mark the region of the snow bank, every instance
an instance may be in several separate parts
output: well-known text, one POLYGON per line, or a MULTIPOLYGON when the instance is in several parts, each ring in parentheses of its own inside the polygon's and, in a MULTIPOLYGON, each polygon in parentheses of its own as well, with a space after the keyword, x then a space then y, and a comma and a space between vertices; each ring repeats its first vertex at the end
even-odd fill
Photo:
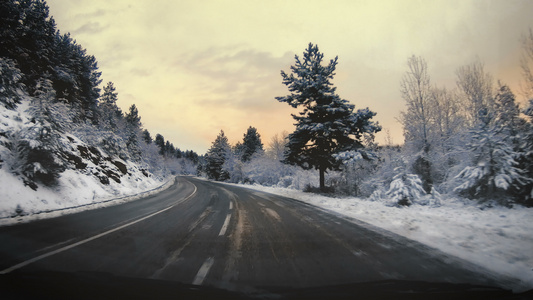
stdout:
POLYGON ((165 182, 148 177, 141 178, 137 173, 127 176, 121 177, 121 184, 112 181, 109 185, 102 185, 95 177, 85 175, 74 170, 67 170, 60 175, 58 187, 50 188, 40 186, 36 191, 26 187, 20 178, 13 175, 4 169, 0 169, 0 225, 6 225, 53 217, 85 210, 114 205, 138 199, 160 191, 171 186, 174 182, 174 177, 165 182))
POLYGON ((516 278, 516 282, 511 285, 515 291, 533 289, 533 208, 507 208, 498 206, 484 209, 472 202, 452 198, 442 202, 442 206, 436 207, 414 205, 407 208, 388 207, 381 202, 373 202, 368 200, 356 198, 334 198, 283 188, 274 188, 255 185, 246 187, 295 199, 350 217, 357 219, 406 237, 481 266, 489 270, 508 277, 516 278))

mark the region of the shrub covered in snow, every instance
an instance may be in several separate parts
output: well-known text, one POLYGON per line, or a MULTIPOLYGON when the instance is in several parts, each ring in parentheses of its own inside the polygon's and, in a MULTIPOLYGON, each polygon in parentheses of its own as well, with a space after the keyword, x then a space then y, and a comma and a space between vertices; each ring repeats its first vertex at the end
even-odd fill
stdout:
POLYGON ((398 206, 410 206, 416 200, 420 198, 426 194, 426 193, 422 186, 422 182, 417 174, 411 174, 401 173, 396 175, 391 183, 389 188, 386 194, 390 199, 392 204, 398 206))

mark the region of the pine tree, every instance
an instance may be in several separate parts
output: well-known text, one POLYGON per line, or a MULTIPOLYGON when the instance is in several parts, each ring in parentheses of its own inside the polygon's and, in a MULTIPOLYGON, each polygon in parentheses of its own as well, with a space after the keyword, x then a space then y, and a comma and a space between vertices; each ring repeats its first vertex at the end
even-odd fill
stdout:
POLYGON ((122 120, 123 116, 121 109, 117 106, 118 94, 114 86, 113 82, 108 82, 102 91, 104 91, 100 98, 99 109, 99 122, 101 126, 107 129, 112 130, 116 130, 120 121, 122 120))
POLYGON ((291 68, 292 74, 289 75, 281 71, 283 82, 289 89, 290 95, 282 97, 275 97, 278 101, 287 103, 294 108, 303 107, 303 111, 296 115, 292 115, 296 122, 296 130, 289 137, 285 162, 298 165, 307 169, 314 168, 319 170, 320 180, 320 189, 325 190, 325 174, 327 170, 338 169, 340 164, 332 155, 336 153, 364 148, 361 139, 365 132, 379 132, 380 126, 370 120, 376 115, 367 108, 361 109, 354 113, 354 106, 341 98, 335 93, 336 89, 330 81, 334 78, 337 61, 337 57, 326 66, 322 66, 323 56, 317 46, 310 43, 308 47, 303 54, 303 60, 295 56, 296 63, 291 68))
POLYGON ((427 193, 422 186, 422 182, 418 175, 414 174, 410 174, 400 171, 395 170, 396 175, 394 177, 386 194, 391 199, 393 206, 409 206, 413 204, 415 200, 420 198, 427 193))
POLYGON ((530 180, 524 189, 525 193, 523 201, 524 204, 530 207, 533 207, 533 99, 529 99, 529 104, 523 111, 526 116, 528 116, 528 121, 525 126, 523 143, 522 148, 524 150, 523 154, 518 158, 521 169, 526 170, 526 175, 530 180))
POLYGON ((69 33, 62 35, 57 31, 55 38, 55 42, 53 51, 54 55, 50 67, 52 70, 52 82, 57 94, 57 98, 71 104, 77 108, 79 114, 78 121, 84 121, 88 119, 94 122, 98 122, 98 99, 100 90, 98 86, 101 82, 100 78, 101 72, 99 72, 96 60, 93 56, 87 54, 85 49, 70 37, 69 33))
POLYGON ((146 144, 150 145, 153 141, 152 136, 151 138, 150 132, 146 129, 144 129, 142 133, 143 140, 146 144))
POLYGON ((514 148, 518 147, 518 136, 520 129, 524 127, 525 121, 520 116, 520 110, 518 105, 516 102, 514 94, 507 85, 498 82, 498 89, 494 98, 495 116, 495 125, 501 128, 503 134, 507 135, 511 138, 514 148))
POLYGON ((160 155, 164 155, 165 153, 165 141, 164 137, 160 134, 156 134, 155 141, 154 140, 155 145, 159 148, 159 153, 160 155))
POLYGON ((64 160, 59 155, 61 147, 60 142, 60 134, 72 121, 69 109, 63 103, 54 103, 55 97, 55 92, 52 87, 51 81, 46 79, 41 79, 37 84, 35 91, 35 97, 33 97, 29 107, 28 112, 32 117, 30 125, 23 128, 17 135, 15 143, 15 148, 18 164, 14 166, 14 170, 28 179, 26 183, 35 190, 37 186, 33 182, 38 181, 49 186, 55 185, 60 173, 65 170, 64 160))
POLYGON ((126 127, 126 144, 128 148, 129 152, 133 159, 137 161, 141 159, 142 154, 139 145, 139 141, 141 134, 141 127, 142 125, 140 121, 141 119, 136 108, 135 104, 132 104, 129 109, 128 113, 125 115, 126 127))
POLYGON ((244 136, 241 148, 239 146, 241 161, 245 162, 250 161, 254 154, 263 152, 263 146, 260 135, 254 127, 250 126, 244 136))
POLYGON ((0 57, 0 102, 4 103, 7 108, 13 108, 20 102, 22 94, 23 94, 24 86, 21 81, 22 75, 20 71, 12 60, 0 57))
POLYGON ((140 128, 142 125, 140 121, 141 119, 139 115, 138 110, 135 104, 132 104, 129 108, 128 113, 126 113, 125 118, 127 124, 133 128, 140 128))
POLYGON ((100 80, 100 75, 95 58, 86 54, 86 50, 76 43, 68 34, 62 35, 57 31, 54 19, 49 16, 49 8, 44 0, 6 0, 0 2, 0 53, 0 57, 11 59, 15 62, 22 75, 21 81, 27 88, 29 94, 33 95, 38 82, 44 74, 50 74, 46 79, 51 80, 53 88, 56 92, 56 100, 67 102, 76 108, 78 115, 75 120, 76 122, 95 121, 100 80))
POLYGON ((56 27, 54 19, 49 16, 49 9, 45 1, 41 0, 24 0, 20 1, 10 0, 0 1, 0 45, 0 57, 9 58, 16 62, 23 76, 22 81, 27 87, 31 95, 34 91, 33 89, 37 84, 37 82, 45 72, 52 72, 52 63, 54 56, 54 46, 56 34, 56 27))
POLYGON ((224 131, 221 131, 206 154, 206 162, 205 171, 208 177, 208 178, 216 180, 221 181, 229 179, 229 173, 223 169, 223 166, 226 161, 226 159, 231 150, 231 148, 228 142, 228 138, 225 136, 224 131))
POLYGON ((165 156, 168 157, 175 157, 175 153, 176 151, 174 145, 167 140, 165 144, 165 156))
POLYGON ((516 197, 518 202, 526 203, 530 195, 530 187, 533 182, 533 155, 531 151, 531 146, 528 142, 528 134, 530 127, 526 120, 520 116, 520 109, 516 101, 515 95, 507 85, 498 82, 498 90, 494 97, 495 113, 495 125, 499 128, 501 135, 505 135, 507 142, 514 152, 514 158, 516 162, 516 168, 522 171, 521 173, 531 180, 526 183, 525 188, 514 186, 516 187, 509 190, 516 197))
POLYGON ((509 204, 510 191, 515 190, 521 190, 530 180, 525 175, 523 170, 517 168, 518 162, 516 161, 517 153, 513 148, 508 135, 502 133, 502 127, 496 121, 495 115, 487 110, 482 109, 478 116, 479 123, 471 132, 471 138, 468 147, 469 151, 473 154, 472 165, 465 168, 455 177, 459 185, 454 189, 472 198, 484 200, 491 198, 495 199, 506 205, 509 204))

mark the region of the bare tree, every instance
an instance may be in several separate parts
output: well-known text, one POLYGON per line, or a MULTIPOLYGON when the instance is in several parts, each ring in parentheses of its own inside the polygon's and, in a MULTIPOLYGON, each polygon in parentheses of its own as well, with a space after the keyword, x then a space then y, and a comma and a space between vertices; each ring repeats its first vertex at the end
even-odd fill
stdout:
POLYGON ((409 58, 407 63, 408 69, 401 81, 400 89, 402 97, 406 102, 407 111, 401 113, 400 120, 404 128, 405 140, 418 150, 423 149, 427 152, 429 148, 430 112, 429 114, 431 95, 430 77, 427 71, 427 65, 424 59, 413 55, 409 58))
POLYGON ((522 41, 523 49, 521 60, 521 65, 523 77, 523 81, 522 88, 524 96, 528 99, 533 98, 533 29, 530 28, 527 34, 523 37, 522 41))
POLYGON ((435 136, 435 140, 444 151, 449 151, 452 146, 450 140, 462 127, 464 122, 464 117, 463 117, 457 95, 454 91, 450 91, 445 87, 442 88, 434 87, 432 88, 431 99, 432 126, 435 136))
POLYGON ((432 142, 430 140, 432 128, 431 127, 431 106, 432 97, 430 79, 427 69, 427 65, 424 59, 413 55, 407 61, 408 70, 404 75, 400 83, 402 98, 406 101, 407 111, 401 113, 400 120, 404 128, 405 143, 415 154, 415 159, 412 165, 413 172, 420 175, 424 189, 428 192, 432 189, 433 181, 431 172, 432 164, 429 155, 432 142))
POLYGON ((266 152, 269 157, 277 161, 282 161, 285 157, 284 158, 284 153, 286 149, 286 146, 289 133, 286 131, 284 131, 280 134, 275 134, 271 139, 266 152))
POLYGON ((460 67, 456 72, 457 78, 457 85, 463 97, 464 109, 467 120, 471 126, 477 124, 481 113, 484 114, 493 112, 494 107, 494 102, 492 94, 492 85, 493 79, 491 75, 484 70, 484 63, 477 61, 472 64, 460 67))

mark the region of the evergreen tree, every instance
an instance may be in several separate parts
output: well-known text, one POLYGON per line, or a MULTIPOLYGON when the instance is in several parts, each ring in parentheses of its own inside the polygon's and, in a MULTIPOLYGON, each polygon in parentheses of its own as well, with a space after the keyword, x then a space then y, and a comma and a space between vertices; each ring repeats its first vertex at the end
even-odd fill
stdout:
POLYGON ((354 113, 354 106, 341 98, 335 93, 336 89, 330 81, 334 78, 337 61, 337 57, 326 66, 322 66, 323 56, 317 46, 310 43, 308 47, 303 54, 303 60, 295 56, 296 63, 291 67, 292 75, 281 71, 283 82, 289 89, 290 95, 282 97, 275 97, 278 101, 287 103, 294 108, 303 107, 303 111, 296 115, 292 115, 296 122, 296 130, 289 137, 285 162, 298 165, 307 169, 314 168, 319 170, 321 190, 325 188, 325 172, 328 170, 337 169, 341 164, 332 155, 344 151, 362 149, 363 145, 361 140, 364 133, 372 133, 380 130, 380 126, 370 120, 376 115, 367 108, 361 109, 354 113))
POLYGON ((118 94, 114 86, 113 82, 108 82, 102 91, 104 91, 100 98, 99 109, 99 114, 100 118, 99 122, 101 126, 110 130, 114 130, 117 129, 119 122, 123 119, 123 114, 121 110, 116 103, 118 99, 118 94))
POLYGON ((228 155, 231 151, 231 148, 228 142, 228 138, 227 138, 222 130, 221 131, 206 154, 206 165, 204 170, 209 178, 214 180, 221 181, 229 179, 229 173, 223 169, 224 164, 228 155))
POLYGON ((178 159, 183 158, 184 155, 182 151, 178 148, 176 148, 175 151, 175 157, 178 159))
POLYGON ((8 58, 15 61, 23 76, 22 81, 29 89, 30 95, 34 92, 33 88, 37 85, 37 82, 45 72, 53 73, 52 61, 54 57, 54 48, 56 33, 56 27, 54 19, 49 16, 49 9, 45 1, 41 0, 6 0, 0 2, 0 45, 0 57, 8 58))
POLYGON ((15 150, 17 158, 17 163, 14 167, 15 172, 19 173, 27 179, 26 183, 35 190, 37 187, 35 183, 37 181, 49 186, 55 185, 60 173, 66 169, 63 160, 60 156, 60 133, 71 123, 69 109, 61 103, 53 103, 55 96, 55 92, 52 87, 51 81, 46 79, 41 79, 37 84, 35 91, 35 97, 33 97, 27 112, 32 116, 31 125, 23 128, 17 135, 15 143, 15 150))
POLYGON ((53 61, 51 63, 53 87, 56 91, 58 99, 71 104, 78 109, 79 113, 78 121, 84 121, 87 119, 97 123, 98 113, 97 115, 98 99, 100 90, 98 86, 101 82, 100 78, 101 72, 99 72, 96 60, 93 56, 87 54, 85 49, 69 36, 70 34, 61 35, 57 32, 55 40, 53 61))
POLYGON ((141 126, 140 117, 136 107, 134 103, 130 107, 128 112, 125 116, 126 126, 126 144, 129 152, 133 159, 137 161, 140 160, 142 154, 140 150, 139 141, 141 134, 141 126))
POLYGON ((525 121, 520 118, 520 110, 518 105, 515 100, 515 96, 508 86, 498 82, 499 87, 494 98, 495 116, 495 125, 501 128, 503 134, 510 136, 516 151, 519 141, 517 140, 520 129, 524 127, 525 121))
POLYGON ((125 120, 130 127, 135 128, 137 129, 141 127, 142 125, 140 121, 141 119, 139 115, 138 110, 135 104, 132 104, 129 108, 128 113, 126 113, 125 118, 125 120))
POLYGON ((57 31, 54 19, 49 16, 49 8, 44 0, 25 0, 19 1, 7 0, 0 2, 0 50, 0 56, 14 61, 21 72, 21 81, 27 88, 30 95, 34 94, 37 83, 45 74, 50 74, 46 79, 51 81, 56 94, 54 101, 64 101, 76 108, 78 115, 74 120, 78 122, 95 121, 100 80, 100 75, 95 58, 86 54, 86 50, 79 45, 68 35, 62 35, 57 31))
POLYGON ((199 155, 195 152, 191 150, 186 150, 188 151, 185 151, 184 157, 189 160, 196 164, 199 162, 199 155))
POLYGON ((12 60, 0 57, 0 101, 8 108, 13 108, 20 102, 22 94, 23 94, 24 86, 21 82, 22 75, 20 71, 12 60))
POLYGON ((146 129, 144 129, 142 134, 143 140, 146 144, 150 145, 153 141, 149 131, 146 129))
POLYGON ((518 159, 519 165, 522 170, 526 170, 526 175, 530 180, 527 184, 524 190, 524 194, 523 203, 529 207, 533 207, 533 99, 530 99, 527 107, 522 111, 528 117, 528 121, 525 125, 524 133, 524 137, 522 147, 523 151, 522 155, 518 159))
POLYGON ((530 180, 525 175, 523 170, 517 168, 518 163, 516 160, 517 154, 509 140, 510 138, 507 134, 503 134, 501 125, 497 124, 495 116, 487 110, 482 109, 478 118, 479 122, 477 126, 471 131, 471 138, 468 148, 473 155, 472 164, 461 171, 456 177, 458 184, 455 190, 473 198, 484 200, 492 198, 497 200, 504 204, 509 204, 510 192, 514 190, 521 190, 530 180))
POLYGON ((156 137, 154 142, 155 144, 159 149, 159 153, 160 155, 164 155, 165 153, 165 141, 164 137, 160 134, 156 134, 156 137))
POLYGON ((262 145, 260 134, 258 133, 256 128, 250 126, 244 136, 242 145, 239 150, 241 159, 241 161, 246 162, 251 160, 252 156, 256 153, 263 153, 263 143, 262 145))
POLYGON ((415 200, 420 198, 427 193, 422 186, 422 182, 418 175, 414 174, 410 174, 400 171, 395 170, 396 175, 394 177, 391 183, 389 188, 386 193, 388 197, 389 195, 391 201, 394 206, 409 206, 413 204, 415 200))
POLYGON ((167 140, 165 144, 165 148, 164 155, 167 157, 175 157, 176 151, 174 145, 167 140))

